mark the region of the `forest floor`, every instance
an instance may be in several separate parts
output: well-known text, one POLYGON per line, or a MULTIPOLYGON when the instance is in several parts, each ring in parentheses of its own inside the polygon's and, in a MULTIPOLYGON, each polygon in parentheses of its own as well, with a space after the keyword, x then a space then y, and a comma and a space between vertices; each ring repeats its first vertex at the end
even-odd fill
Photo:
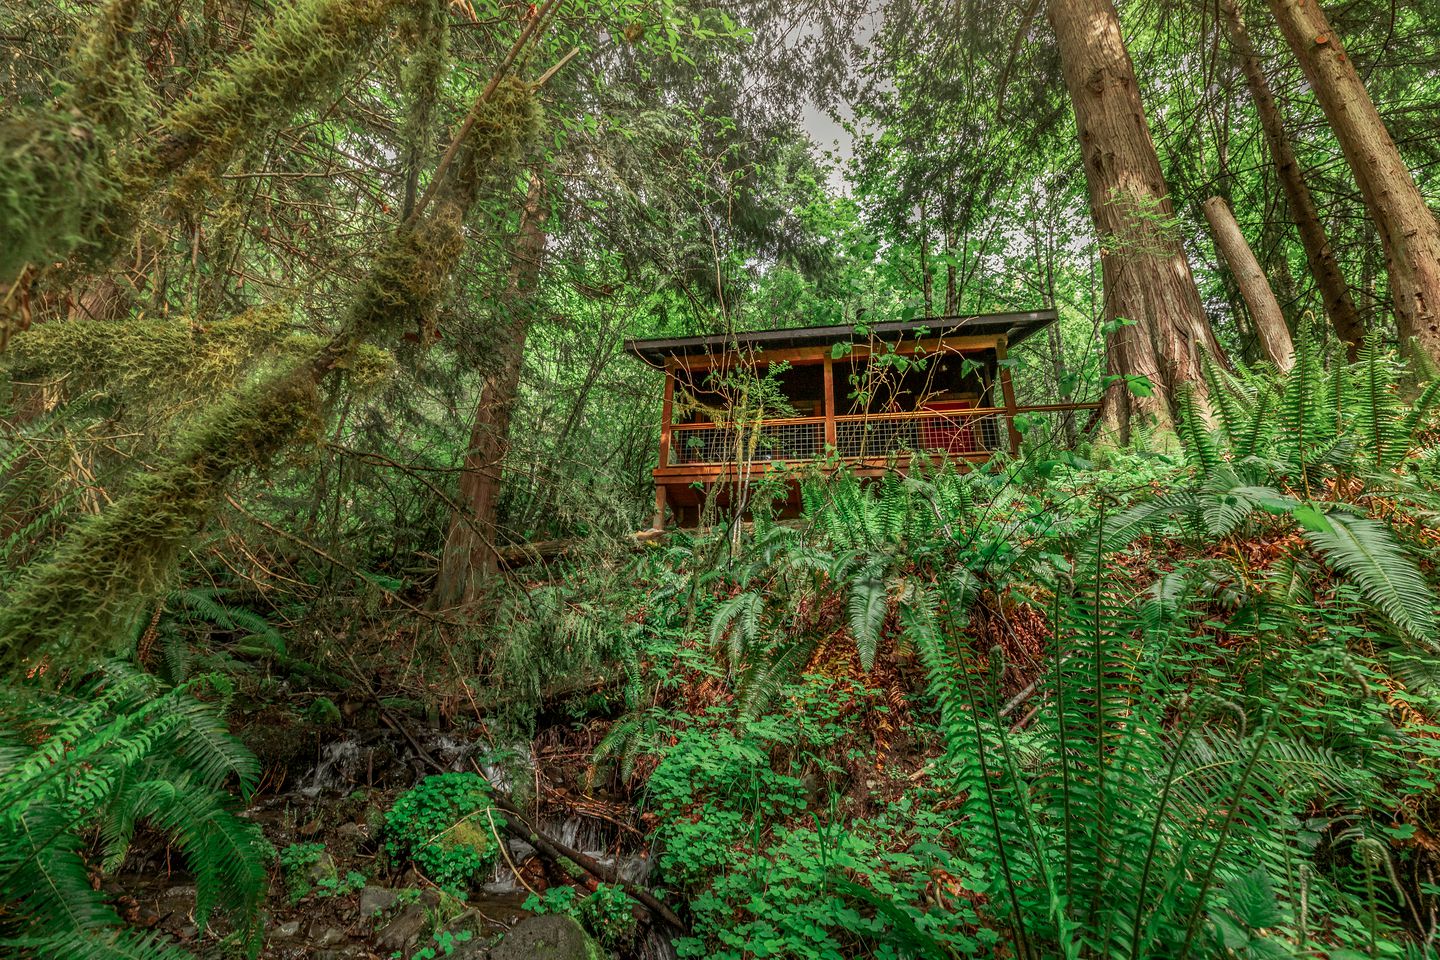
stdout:
MULTIPOLYGON (((414 689, 377 690, 362 700, 299 675, 267 672, 259 696, 233 711, 234 731, 257 755, 266 773, 244 816, 260 825, 279 857, 265 904, 265 945, 261 956, 281 960, 423 960, 432 956, 503 957, 486 951, 533 911, 524 908, 528 895, 571 885, 583 896, 596 890, 595 878, 558 867, 525 842, 509 839, 491 880, 458 900, 412 868, 397 872, 384 852, 384 814, 398 795, 431 773, 476 771, 495 786, 526 800, 538 828, 549 837, 585 853, 643 886, 650 873, 655 816, 611 772, 591 783, 596 748, 613 727, 616 704, 604 697, 573 694, 540 710, 533 738, 495 745, 486 726, 465 719, 449 723, 422 709, 414 689)), ((806 670, 848 685, 864 675, 865 707, 847 719, 854 722, 830 751, 848 769, 836 779, 847 791, 842 803, 858 818, 898 800, 929 773, 939 746, 912 735, 910 710, 923 694, 924 676, 916 658, 888 650, 867 676, 861 670, 853 645, 843 632, 815 648, 806 670)), ((192 947, 216 943, 229 932, 222 919, 201 931, 194 916, 196 886, 158 834, 141 834, 122 872, 103 881, 124 918, 142 928, 159 930, 192 947)), ((733 705, 733 689, 711 676, 681 671, 674 710, 687 723, 702 723, 707 713, 733 705)), ((1023 625, 1044 626, 1027 607, 1005 619, 979 617, 976 625, 1027 663, 1038 651, 1023 625)), ((624 959, 661 960, 676 955, 663 926, 637 907, 640 931, 611 951, 624 959)), ((1011 693, 1025 690, 1027 679, 1017 671, 1007 686, 1011 693)), ((935 882, 959 888, 942 875, 935 882)))

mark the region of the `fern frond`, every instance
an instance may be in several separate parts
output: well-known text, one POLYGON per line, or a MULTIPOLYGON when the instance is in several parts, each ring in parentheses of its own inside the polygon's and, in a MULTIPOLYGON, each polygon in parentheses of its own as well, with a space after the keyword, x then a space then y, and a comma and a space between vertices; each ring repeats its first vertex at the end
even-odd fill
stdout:
POLYGON ((873 578, 862 578, 851 583, 847 609, 850 628, 857 646, 862 668, 867 672, 873 669, 881 632, 888 611, 889 601, 886 584, 881 580, 873 578))
POLYGON ((1355 580, 1368 600, 1411 637, 1433 650, 1440 650, 1435 640, 1434 598, 1419 569, 1407 555, 1389 528, 1378 521, 1337 512, 1328 514, 1325 529, 1304 531, 1305 539, 1315 546, 1332 566, 1343 571, 1355 580))
POLYGON ((1178 402, 1176 427, 1189 461, 1204 477, 1209 477, 1221 464, 1221 457, 1207 426, 1194 390, 1187 389, 1181 392, 1178 402))

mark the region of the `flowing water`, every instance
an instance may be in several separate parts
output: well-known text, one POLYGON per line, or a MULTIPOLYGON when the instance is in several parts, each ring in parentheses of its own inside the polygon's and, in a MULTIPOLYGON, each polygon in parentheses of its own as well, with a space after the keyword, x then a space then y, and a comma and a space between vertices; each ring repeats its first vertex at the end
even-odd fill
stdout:
MULTIPOLYGON (((276 798, 280 805, 299 800, 317 810, 363 787, 406 787, 424 772, 407 739, 390 731, 377 731, 370 734, 350 736, 322 744, 317 761, 286 797, 276 798)), ((536 761, 528 743, 512 743, 495 750, 485 741, 437 731, 417 731, 415 736, 428 754, 450 771, 478 770, 495 788, 513 793, 518 783, 537 779, 536 761)), ((601 818, 570 814, 560 816, 542 814, 537 825, 541 833, 615 871, 621 879, 642 884, 648 880, 652 859, 615 825, 601 818)), ((513 904, 530 890, 517 874, 537 853, 526 841, 507 837, 503 856, 496 861, 491 879, 480 887, 478 903, 503 902, 513 904)), ((652 927, 627 955, 634 960, 673 960, 676 955, 669 932, 652 927)))

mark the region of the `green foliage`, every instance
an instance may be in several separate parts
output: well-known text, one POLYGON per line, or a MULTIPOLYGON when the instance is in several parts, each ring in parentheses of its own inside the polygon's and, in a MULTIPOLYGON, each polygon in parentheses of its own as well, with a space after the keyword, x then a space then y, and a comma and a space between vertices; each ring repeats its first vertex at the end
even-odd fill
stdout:
POLYGON ((279 860, 288 898, 293 905, 314 891, 320 898, 346 895, 364 886, 366 879, 362 873, 351 870, 343 877, 339 875, 334 863, 327 854, 323 843, 293 843, 280 852, 279 860))
MULTIPOLYGON (((431 943, 423 947, 410 956, 410 960, 435 960, 453 955, 458 947, 472 940, 475 934, 469 930, 450 931, 445 929, 432 933, 431 943)), ((401 952, 397 951, 391 955, 392 960, 397 960, 403 956, 401 952)))
POLYGON ((530 894, 524 904, 524 909, 540 914, 558 914, 572 917, 601 944, 610 949, 616 949, 632 941, 638 929, 637 904, 620 884, 599 883, 593 892, 581 898, 573 886, 548 887, 542 895, 530 894))
MULTIPOLYGON (((1355 383, 1386 380, 1373 352, 1354 365, 1328 363, 1314 350, 1292 377, 1210 369, 1214 430, 1189 399, 1179 421, 1186 461, 1120 455, 1098 469, 1078 458, 1021 461, 993 474, 928 472, 863 485, 843 473, 802 486, 803 516, 790 526, 758 519, 751 534, 717 546, 683 537, 643 568, 646 614, 624 716, 596 752, 644 771, 646 807, 658 817, 658 881, 689 899, 696 933, 679 947, 691 956, 974 956, 1001 940, 1018 956, 1281 956, 1312 948, 1396 952, 1418 905, 1402 877, 1425 855, 1380 838, 1406 836, 1440 759, 1428 718, 1440 703, 1430 662, 1435 604, 1425 536, 1413 525, 1435 502, 1418 433, 1368 436, 1354 404, 1335 404, 1355 383), (847 764, 882 766, 849 703, 862 689, 794 679, 848 645, 855 675, 897 667, 918 652, 938 724, 929 761, 899 804, 867 798, 847 764), (680 713, 660 707, 677 674, 708 685, 727 678, 734 702, 680 713), (954 892, 936 909, 936 876, 954 892)), ((1382 408, 1392 424, 1406 421, 1402 405, 1382 408)))
POLYGON ((396 862, 411 862, 434 882, 444 888, 461 891, 484 876, 496 858, 499 840, 496 835, 504 821, 491 805, 489 785, 481 776, 471 773, 446 773, 428 777, 396 799, 385 817, 385 849, 396 862))
POLYGON ((113 871, 123 863, 138 827, 144 825, 162 833, 184 859, 197 884, 195 916, 202 928, 216 910, 227 912, 234 924, 233 942, 248 956, 256 956, 261 945, 259 908, 266 884, 265 845, 256 826, 238 817, 228 791, 235 782, 248 794, 259 776, 256 761, 228 732, 215 706, 196 697, 202 693, 223 703, 229 687, 218 677, 203 677, 170 690, 120 664, 109 664, 88 685, 72 694, 11 690, 0 742, 4 813, 0 813, 0 891, 10 906, 0 924, 0 937, 10 948, 52 957, 68 946, 74 956, 173 957, 181 954, 151 936, 128 931, 104 896, 90 882, 90 870, 113 871))

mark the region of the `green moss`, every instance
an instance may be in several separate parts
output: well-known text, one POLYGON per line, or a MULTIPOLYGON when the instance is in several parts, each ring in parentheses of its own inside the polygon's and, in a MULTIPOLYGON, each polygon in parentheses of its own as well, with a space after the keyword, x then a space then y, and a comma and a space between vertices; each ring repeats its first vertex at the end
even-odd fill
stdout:
POLYGON ((158 404, 213 392, 230 386, 265 353, 280 343, 293 319, 287 306, 273 305, 254 309, 226 319, 199 325, 183 318, 132 318, 120 321, 80 319, 38 326, 14 344, 3 360, 12 380, 38 383, 62 380, 69 395, 97 391, 113 399, 140 404, 158 404))
POLYGON ((280 7, 272 21, 258 34, 252 47, 203 80, 192 95, 161 121, 160 148, 153 160, 158 175, 193 159, 213 173, 222 170, 239 144, 253 140, 291 118, 298 109, 336 91, 380 31, 398 0, 300 0, 280 7))
POLYGON ((0 122, 0 285, 13 282, 27 264, 44 265, 101 244, 107 232, 107 213, 122 200, 122 179, 114 149, 118 139, 148 122, 149 101, 140 67, 129 47, 143 0, 111 0, 79 36, 62 91, 52 110, 15 112, 0 122))
POLYGON ((407 145, 406 172, 407 177, 404 215, 408 217, 415 199, 414 192, 422 163, 432 150, 435 138, 436 110, 441 79, 449 59, 449 32, 446 0, 421 0, 405 23, 405 33, 400 44, 406 57, 401 71, 401 86, 409 99, 398 142, 407 145))
POLYGON ((60 98, 61 103, 86 117, 91 124, 115 138, 146 127, 152 116, 151 100, 141 64, 134 54, 131 42, 139 16, 147 0, 111 0, 97 17, 91 19, 79 38, 72 55, 69 70, 70 82, 60 98))
POLYGON ((338 707, 332 699, 321 696, 312 701, 306 709, 306 719, 315 724, 323 726, 337 725, 342 721, 342 716, 338 707))
POLYGON ((75 247, 94 244, 102 228, 98 212, 119 198, 119 185, 101 135, 78 113, 68 111, 48 114, 22 113, 0 120, 0 286, 11 283, 28 263, 41 264, 67 256, 75 247))
POLYGON ((42 656, 64 663, 105 650, 132 633, 139 607, 163 589, 184 549, 237 472, 268 464, 284 447, 317 422, 320 394, 303 365, 237 392, 208 412, 181 438, 175 455, 152 471, 130 479, 123 494, 99 514, 80 521, 64 539, 52 559, 31 569, 10 595, 0 615, 0 664, 12 671, 33 668, 42 656))
POLYGON ((447 183, 441 193, 448 202, 464 210, 471 206, 482 189, 519 159, 522 147, 539 132, 541 113, 533 89, 527 82, 508 76, 498 84, 490 99, 482 108, 456 158, 447 183))

